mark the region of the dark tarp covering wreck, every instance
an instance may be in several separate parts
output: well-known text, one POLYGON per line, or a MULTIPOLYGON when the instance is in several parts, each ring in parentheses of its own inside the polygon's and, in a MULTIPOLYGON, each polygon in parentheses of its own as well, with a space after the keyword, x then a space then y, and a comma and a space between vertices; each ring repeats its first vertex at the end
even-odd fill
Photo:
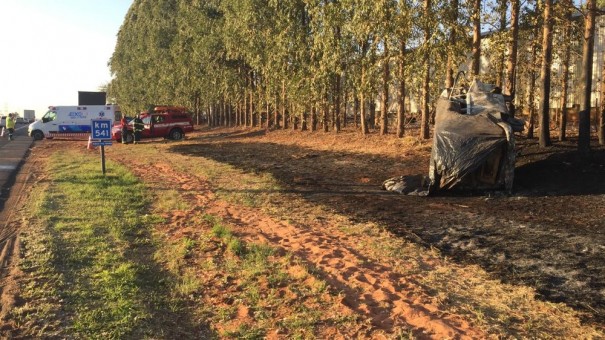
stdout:
POLYGON ((468 88, 446 89, 437 100, 434 135, 429 170, 429 176, 420 183, 421 187, 416 186, 418 176, 402 176, 390 179, 383 183, 384 189, 412 195, 427 195, 442 190, 465 190, 469 191, 488 190, 504 190, 509 193, 512 191, 515 165, 515 145, 514 132, 523 130, 523 122, 510 116, 504 97, 498 87, 474 80, 468 88))

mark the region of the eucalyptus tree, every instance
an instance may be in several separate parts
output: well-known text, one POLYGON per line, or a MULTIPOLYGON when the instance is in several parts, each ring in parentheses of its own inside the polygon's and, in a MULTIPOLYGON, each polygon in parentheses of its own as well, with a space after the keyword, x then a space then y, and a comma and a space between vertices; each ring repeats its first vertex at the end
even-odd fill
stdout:
POLYGON ((459 32, 461 27, 460 23, 457 21, 460 13, 459 5, 459 0, 452 0, 446 5, 443 17, 444 29, 448 35, 446 48, 447 54, 447 58, 445 74, 445 88, 452 88, 454 85, 454 69, 458 63, 456 56, 463 53, 458 53, 456 46, 459 46, 458 39, 462 40, 464 32, 459 32))
POLYGON ((147 31, 151 18, 148 8, 150 4, 143 0, 135 0, 129 9, 121 26, 117 36, 116 46, 109 62, 110 70, 112 74, 113 78, 110 84, 110 88, 113 96, 118 100, 125 112, 130 112, 135 113, 143 108, 145 104, 150 102, 145 84, 149 80, 147 69, 153 67, 150 55, 147 53, 148 49, 143 33, 147 31))
POLYGON ((337 100, 343 70, 343 56, 342 39, 343 13, 341 1, 336 0, 316 0, 307 2, 310 17, 311 41, 311 47, 310 72, 312 76, 312 95, 314 99, 312 106, 312 130, 316 129, 316 112, 319 110, 323 129, 327 132, 331 124, 336 130, 340 129, 335 120, 338 115, 337 100))
POLYGON ((222 14, 218 7, 217 1, 208 0, 204 1, 196 1, 178 0, 178 15, 176 19, 176 26, 178 33, 172 51, 174 62, 179 65, 173 76, 179 80, 179 85, 175 89, 175 96, 183 101, 189 99, 198 115, 202 105, 211 105, 221 98, 220 87, 216 85, 219 78, 231 78, 223 71, 226 66, 224 61, 225 51, 223 46, 221 33, 222 27, 222 14))
POLYGON ((376 8, 374 0, 342 0, 341 3, 344 10, 350 13, 350 19, 343 25, 343 29, 352 40, 354 46, 352 59, 352 63, 356 64, 358 70, 358 74, 350 74, 353 76, 355 89, 360 103, 360 109, 361 131, 363 135, 369 132, 366 114, 366 106, 368 101, 373 100, 371 96, 375 93, 377 68, 376 57, 379 39, 374 28, 374 18, 376 14, 375 10, 376 8))
POLYGON ((220 8, 224 15, 223 40, 226 50, 226 58, 232 60, 241 60, 247 70, 247 98, 249 98, 249 122, 255 126, 257 121, 262 124, 262 97, 266 100, 267 83, 270 78, 268 70, 272 43, 272 11, 266 0, 221 0, 220 8), (254 111, 258 111, 258 117, 254 116, 254 111))
POLYGON ((564 0, 559 3, 559 11, 563 13, 563 17, 561 19, 561 26, 560 34, 553 36, 556 41, 555 46, 559 46, 558 52, 561 63, 561 73, 560 77, 561 81, 560 90, 560 115, 558 121, 559 131, 559 140, 562 141, 566 140, 567 118, 568 95, 570 72, 571 51, 573 42, 574 28, 576 26, 572 20, 573 5, 572 0, 564 0))
POLYGON ((539 145, 542 147, 551 146, 550 133, 550 101, 552 54, 552 40, 553 20, 552 16, 553 0, 544 0, 543 15, 542 42, 542 57, 540 77, 540 95, 539 110, 540 124, 539 145))
MULTIPOLYGON (((497 0, 497 11, 499 18, 498 22, 499 24, 497 28, 500 37, 501 35, 504 40, 508 29, 507 24, 508 24, 507 20, 508 0, 497 0)), ((499 55, 497 65, 497 75, 496 79, 495 84, 501 88, 503 87, 504 79, 505 57, 506 45, 504 41, 502 44, 498 44, 503 47, 498 51, 499 55)))
POLYGON ((395 27, 394 17, 397 9, 397 0, 381 0, 375 2, 376 23, 377 34, 379 37, 382 48, 382 57, 380 62, 382 70, 381 110, 380 123, 380 134, 384 135, 388 133, 389 119, 388 113, 389 103, 389 92, 391 76, 390 66, 391 62, 391 48, 395 27))
POLYGON ((424 139, 429 139, 430 136, 429 127, 430 95, 431 69, 431 37, 433 33, 434 25, 434 12, 432 6, 432 0, 424 0, 421 18, 419 20, 420 25, 423 32, 423 39, 421 47, 418 49, 423 58, 422 83, 422 111, 420 133, 420 137, 424 139))
POLYGON ((111 85, 113 93, 123 107, 130 111, 141 110, 150 104, 173 100, 173 89, 177 85, 173 75, 176 67, 170 51, 177 33, 174 19, 177 15, 176 0, 165 0, 155 1, 135 0, 131 6, 119 31, 115 49, 109 64, 113 77, 111 85))
POLYGON ((517 77, 517 66, 518 50, 519 28, 520 4, 521 0, 510 0, 511 4, 510 9, 511 12, 510 17, 510 31, 508 39, 508 56, 506 62, 506 73, 503 91, 504 95, 509 96, 509 111, 512 117, 514 117, 516 108, 514 104, 515 100, 517 77))
POLYGON ((397 119, 396 123, 397 129, 396 133, 399 138, 403 137, 405 132, 406 80, 410 63, 407 61, 409 54, 407 48, 409 41, 413 39, 412 34, 413 30, 412 21, 412 12, 413 8, 411 2, 407 0, 398 0, 393 21, 394 25, 393 40, 394 52, 396 53, 397 67, 397 71, 398 97, 397 119))
POLYGON ((480 73, 481 61, 481 8, 482 0, 472 0, 472 25, 473 29, 472 52, 472 63, 471 72, 474 77, 478 77, 480 73))
POLYGON ((492 83, 501 88, 504 86, 504 78, 506 58, 507 51, 509 50, 508 41, 509 31, 508 0, 492 0, 484 3, 485 8, 483 12, 481 25, 482 29, 488 37, 485 43, 482 44, 481 59, 486 59, 490 67, 484 68, 481 78, 484 82, 492 83))
POLYGON ((308 60, 308 49, 306 44, 308 37, 307 12, 304 0, 279 1, 281 0, 269 0, 269 5, 273 7, 273 11, 275 18, 273 22, 275 29, 273 40, 276 44, 273 47, 273 73, 275 80, 275 84, 280 94, 279 104, 282 120, 281 125, 284 129, 288 127, 287 112, 288 103, 293 103, 298 97, 299 85, 304 82, 307 77, 307 73, 306 60, 308 60))
POLYGON ((151 66, 145 71, 148 77, 148 82, 144 83, 150 96, 148 103, 169 103, 178 104, 173 102, 174 89, 177 85, 177 79, 173 76, 176 69, 184 66, 175 63, 171 51, 177 33, 175 20, 178 16, 177 9, 176 0, 160 0, 149 2, 152 5, 147 8, 150 10, 150 22, 146 23, 147 30, 141 33, 141 37, 146 43, 147 50, 142 52, 151 56, 151 66))
POLYGON ((540 7, 540 1, 533 0, 524 2, 521 10, 521 14, 519 18, 519 32, 517 62, 515 69, 515 84, 514 91, 517 104, 521 106, 523 110, 528 112, 528 120, 526 133, 528 138, 533 138, 534 134, 535 121, 535 117, 537 110, 536 105, 537 97, 536 84, 540 68, 540 57, 541 49, 539 45, 541 33, 540 31, 542 19, 542 11, 540 7))

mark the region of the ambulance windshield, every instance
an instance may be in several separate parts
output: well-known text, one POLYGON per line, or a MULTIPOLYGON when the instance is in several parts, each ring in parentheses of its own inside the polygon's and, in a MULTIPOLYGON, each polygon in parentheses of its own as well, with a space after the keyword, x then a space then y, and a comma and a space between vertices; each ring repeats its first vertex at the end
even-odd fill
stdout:
POLYGON ((52 121, 56 119, 56 112, 51 110, 52 111, 48 111, 42 118, 42 120, 44 123, 47 122, 52 121))

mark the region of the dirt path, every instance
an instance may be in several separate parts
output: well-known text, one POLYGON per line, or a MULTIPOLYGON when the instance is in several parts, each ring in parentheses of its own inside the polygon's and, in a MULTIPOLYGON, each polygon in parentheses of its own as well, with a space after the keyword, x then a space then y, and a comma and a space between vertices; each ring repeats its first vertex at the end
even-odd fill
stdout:
MULTIPOLYGON (((2 208, 0 212, 0 292, 1 296, 0 301, 0 320, 4 320, 9 312, 15 305, 19 290, 18 283, 21 273, 17 264, 20 251, 20 243, 19 234, 21 227, 21 223, 19 211, 24 209, 27 189, 33 182, 32 170, 37 166, 35 161, 25 162, 16 176, 7 183, 11 188, 3 193, 2 202, 2 208)), ((9 324, 3 324, 0 335, 9 330, 15 325, 9 324)))
MULTIPOLYGON (((327 223, 318 223, 310 225, 295 225, 274 219, 255 209, 226 202, 216 198, 211 189, 211 185, 202 178, 175 170, 167 163, 157 163, 150 167, 137 164, 123 159, 115 159, 132 166, 132 170, 145 181, 155 183, 167 188, 180 188, 184 198, 189 201, 188 205, 220 218, 236 230, 238 234, 248 241, 266 243, 296 255, 306 263, 318 269, 330 286, 342 293, 343 308, 350 309, 368 319, 374 329, 391 334, 395 327, 413 328, 416 335, 434 338, 482 338, 483 334, 458 315, 446 315, 433 304, 418 283, 398 274, 387 264, 376 263, 368 260, 354 250, 353 244, 356 240, 346 235, 327 223)), ((188 233, 178 221, 183 218, 183 213, 176 213, 170 218, 174 233, 188 233)))

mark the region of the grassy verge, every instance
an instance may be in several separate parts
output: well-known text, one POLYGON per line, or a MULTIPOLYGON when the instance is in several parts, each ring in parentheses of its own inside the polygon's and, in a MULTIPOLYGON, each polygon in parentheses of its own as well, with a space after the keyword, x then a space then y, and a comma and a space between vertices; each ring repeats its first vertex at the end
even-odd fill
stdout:
POLYGON ((295 339, 315 338, 324 328, 357 329, 357 317, 349 312, 342 313, 338 293, 330 291, 327 284, 314 276, 312 271, 288 254, 264 244, 247 244, 237 237, 220 219, 197 210, 189 215, 184 229, 189 227, 197 232, 179 237, 167 237, 161 227, 169 222, 162 217, 186 207, 173 191, 153 192, 123 167, 114 163, 108 163, 108 176, 100 175, 97 156, 68 151, 54 154, 43 171, 49 176, 34 188, 30 197, 30 216, 24 217, 28 225, 22 234, 24 285, 21 294, 24 303, 13 310, 12 315, 24 337, 43 338, 217 338, 261 338, 269 334, 295 339))
POLYGON ((13 316, 29 336, 72 336, 90 338, 136 338, 163 333, 162 328, 174 321, 165 317, 163 311, 174 309, 180 302, 170 289, 173 278, 153 261, 154 247, 150 230, 160 220, 157 216, 146 214, 149 202, 145 195, 144 187, 134 176, 118 165, 111 163, 107 177, 100 174, 97 158, 70 152, 54 154, 46 169, 49 179, 33 189, 28 229, 21 235, 25 250, 21 267, 26 274, 28 284, 24 288, 22 294, 27 303, 13 312, 13 316))

